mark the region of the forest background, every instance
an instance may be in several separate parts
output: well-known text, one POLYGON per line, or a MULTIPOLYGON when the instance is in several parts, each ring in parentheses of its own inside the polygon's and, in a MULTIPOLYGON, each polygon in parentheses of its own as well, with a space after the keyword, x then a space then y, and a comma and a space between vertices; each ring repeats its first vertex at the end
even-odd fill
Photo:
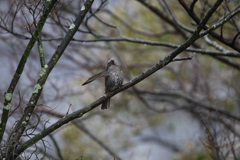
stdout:
POLYGON ((2 0, 0 4, 0 76, 0 107, 1 111, 0 132, 0 159, 72 159, 91 160, 95 159, 140 160, 170 159, 179 160, 183 159, 188 160, 219 160, 240 159, 239 144, 240 134, 239 130, 240 92, 240 3, 236 0, 225 1, 221 0, 124 0, 84 0, 61 1, 53 0, 36 0, 10 1, 2 0), (82 86, 83 82, 91 76, 104 70, 106 66, 106 61, 110 58, 114 58, 120 66, 124 75, 124 82, 123 87, 111 93, 104 94, 104 79, 99 79, 86 86, 82 86), (99 105, 105 100, 111 97, 111 107, 107 110, 100 110, 99 105))

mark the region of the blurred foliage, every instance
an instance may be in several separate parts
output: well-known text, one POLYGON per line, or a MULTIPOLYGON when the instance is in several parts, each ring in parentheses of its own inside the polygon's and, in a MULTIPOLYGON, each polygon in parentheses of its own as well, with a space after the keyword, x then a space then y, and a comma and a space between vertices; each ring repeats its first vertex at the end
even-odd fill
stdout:
MULTIPOLYGON (((192 115, 185 121, 197 122, 185 127, 189 130, 189 142, 180 146, 176 145, 177 151, 164 145, 165 149, 171 150, 175 159, 196 160, 211 160, 211 153, 204 144, 209 144, 205 130, 209 129, 214 132, 218 132, 219 140, 225 139, 228 133, 220 134, 227 131, 223 124, 228 123, 231 119, 225 120, 216 110, 221 109, 232 115, 239 113, 240 77, 239 71, 211 56, 184 50, 177 58, 192 57, 191 60, 173 62, 139 83, 132 88, 122 92, 111 98, 111 108, 105 111, 94 110, 84 116, 82 122, 89 130, 95 136, 117 154, 125 154, 132 151, 129 155, 134 158, 134 154, 141 154, 132 150, 141 146, 146 143, 141 140, 141 136, 150 136, 165 139, 161 137, 160 131, 164 132, 163 136, 176 133, 170 141, 174 144, 184 136, 179 133, 178 123, 185 120, 183 116, 176 115, 170 116, 166 113, 181 110, 192 115), (185 96, 214 108, 217 114, 211 119, 212 112, 203 110, 199 106, 187 99, 181 98, 185 96), (201 127, 201 119, 206 119, 211 124, 196 130, 195 125, 201 127), (182 97, 165 95, 163 93, 181 93, 182 97), (218 117, 223 123, 216 123, 218 117), (199 137, 204 139, 201 145, 199 137), (163 94, 152 94, 151 92, 157 93, 161 92, 163 94)), ((108 1, 107 5, 97 10, 100 1, 96 2, 92 10, 96 14, 80 27, 73 40, 69 45, 60 61, 49 78, 39 103, 51 104, 51 106, 61 105, 62 109, 58 112, 65 114, 70 110, 66 106, 72 105, 70 111, 80 109, 89 104, 104 94, 104 79, 97 80, 86 86, 81 85, 87 78, 105 69, 106 60, 111 57, 115 58, 122 69, 125 77, 125 83, 139 75, 157 63, 175 49, 169 47, 122 41, 104 41, 103 37, 118 38, 122 37, 167 43, 177 45, 182 44, 191 34, 187 32, 184 36, 171 25, 162 19, 161 15, 157 15, 149 10, 146 6, 137 1, 108 1), (94 40, 99 38, 103 41, 89 42, 87 40, 94 40)), ((75 160, 115 159, 85 133, 71 123, 61 130, 61 153, 65 159, 75 160)), ((59 1, 43 31, 42 37, 45 49, 47 60, 58 45, 65 32, 62 28, 67 29, 81 6, 81 2, 75 1, 59 1)), ((25 78, 28 78, 30 83, 24 79, 19 85, 19 91, 29 94, 34 83, 33 77, 38 77, 39 63, 37 50, 35 47, 26 66, 25 78)), ((19 58, 19 53, 23 52, 26 40, 16 43, 16 37, 4 38, 0 41, 7 46, 12 46, 2 51, 14 63, 9 70, 13 70, 19 58)), ((197 26, 178 2, 174 0, 168 0, 167 3, 180 23, 194 30, 197 26)), ((207 26, 212 26, 226 14, 226 2, 231 10, 239 3, 233 0, 224 2, 210 20, 207 26)), ((199 17, 203 17, 215 0, 200 0, 195 3, 194 11, 199 17)), ((223 31, 223 37, 233 37, 236 32, 231 21, 215 31, 219 33, 223 31)), ((217 50, 203 39, 199 39, 190 47, 207 50, 217 50)), ((168 11, 163 6, 163 1, 151 0, 145 0, 149 4, 158 9, 163 15, 168 15, 168 11)), ((22 19, 18 26, 21 33, 30 36, 24 27, 28 23, 22 19)), ((210 40, 227 49, 233 50, 209 36, 210 40)), ((240 62, 239 58, 226 57, 230 61, 236 63, 240 62)), ((187 0, 186 2, 189 6, 193 0, 187 0)), ((142 159, 148 159, 146 154, 142 159)), ((238 26, 240 21, 236 21, 238 26)))
MULTIPOLYGON (((232 86, 233 82, 229 82, 232 78, 233 74, 228 66, 205 55, 195 54, 191 61, 174 62, 135 86, 148 91, 182 91, 186 94, 203 101, 207 104, 213 104, 219 108, 225 109, 230 112, 236 109, 234 99, 229 97, 229 93, 225 90, 234 90, 237 88, 232 86), (221 89, 225 93, 221 94, 221 89)), ((165 22, 156 15, 143 6, 135 3, 128 2, 127 6, 118 7, 110 14, 106 12, 99 14, 100 18, 105 20, 105 22, 118 26, 123 36, 176 44, 182 44, 183 40, 182 36, 177 33, 172 33, 173 27, 165 22), (167 32, 159 36, 152 36, 153 34, 167 32), (142 32, 148 33, 149 35, 140 33, 142 32), (129 25, 124 25, 125 22, 129 25)), ((114 119, 122 119, 121 124, 116 124, 118 127, 112 130, 111 134, 115 140, 120 139, 125 142, 124 147, 129 148, 131 138, 119 138, 124 134, 121 130, 128 130, 131 126, 131 136, 138 136, 145 130, 153 127, 161 126, 163 118, 160 114, 156 114, 148 110, 142 103, 140 99, 133 95, 133 91, 129 92, 125 91, 113 98, 111 102, 111 109, 106 113, 107 117, 102 117, 103 121, 113 121, 105 123, 113 123, 114 119)), ((109 42, 112 43, 117 53, 122 59, 127 68, 127 71, 131 79, 140 74, 148 68, 156 63, 174 49, 168 49, 168 48, 128 42, 109 42)), ((176 1, 168 1, 169 5, 174 12, 179 21, 190 28, 196 28, 193 22, 185 12, 179 5, 174 5, 176 1)), ((206 160, 210 159, 209 154, 203 151, 185 148, 188 152, 179 153, 176 159, 206 160)), ((111 37, 116 37, 120 36, 116 29, 105 30, 106 25, 99 25, 99 21, 92 21, 91 27, 98 26, 96 29, 98 32, 111 37)), ((200 1, 196 3, 195 12, 199 15, 204 15, 209 8, 205 6, 204 1, 200 1)), ((147 102, 154 108, 163 108, 169 105, 146 98, 147 102)), ((220 14, 224 13, 224 10, 220 8, 210 21, 209 26, 215 23, 220 14)), ((175 132, 175 123, 170 123, 168 127, 169 132, 175 132)), ((178 57, 188 57, 193 54, 190 52, 184 52, 178 57)), ((162 8, 155 0, 148 3, 153 5, 158 8, 162 8)), ((208 46, 204 41, 200 40, 195 43, 205 46, 208 46)), ((229 30, 224 33, 230 35, 234 33, 229 30)), ((209 6, 216 1, 207 1, 209 6)), ((108 48, 107 58, 108 57, 112 49, 108 48)), ((240 79, 239 75, 235 75, 234 79, 240 79)), ((94 82, 96 86, 103 85, 100 83, 94 82)), ((87 147, 92 148, 93 146, 87 144, 87 147)), ((106 55, 104 50, 101 54, 106 55)), ((213 47, 209 46, 209 49, 214 49, 213 47)), ((117 148, 113 144, 112 148, 117 148)), ((95 58, 88 55, 93 59, 95 58)), ((91 124, 95 126, 96 124, 91 124)))

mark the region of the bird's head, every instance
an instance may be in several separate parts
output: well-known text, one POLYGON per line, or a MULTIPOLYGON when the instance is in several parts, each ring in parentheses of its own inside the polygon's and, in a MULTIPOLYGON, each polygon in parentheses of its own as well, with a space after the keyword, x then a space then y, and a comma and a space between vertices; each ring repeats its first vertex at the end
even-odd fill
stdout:
POLYGON ((107 63, 107 67, 110 67, 111 65, 115 65, 115 61, 114 58, 112 58, 108 60, 107 63))

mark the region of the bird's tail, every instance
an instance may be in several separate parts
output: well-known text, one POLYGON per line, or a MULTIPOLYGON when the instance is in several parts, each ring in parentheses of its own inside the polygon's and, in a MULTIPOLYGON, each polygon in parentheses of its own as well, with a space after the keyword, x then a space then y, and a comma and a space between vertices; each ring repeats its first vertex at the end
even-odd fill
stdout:
POLYGON ((102 103, 101 109, 103 109, 101 110, 108 109, 110 106, 110 99, 107 100, 102 103))
POLYGON ((91 77, 85 82, 81 85, 85 85, 97 79, 102 77, 106 77, 110 75, 109 74, 107 71, 103 71, 91 77))

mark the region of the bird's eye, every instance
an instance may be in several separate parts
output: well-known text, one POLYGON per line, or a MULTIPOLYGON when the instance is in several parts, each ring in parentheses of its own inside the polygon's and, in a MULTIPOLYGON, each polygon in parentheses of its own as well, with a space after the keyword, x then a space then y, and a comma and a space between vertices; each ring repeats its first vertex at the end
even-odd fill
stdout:
POLYGON ((111 60, 107 63, 110 64, 114 64, 114 60, 111 60))

